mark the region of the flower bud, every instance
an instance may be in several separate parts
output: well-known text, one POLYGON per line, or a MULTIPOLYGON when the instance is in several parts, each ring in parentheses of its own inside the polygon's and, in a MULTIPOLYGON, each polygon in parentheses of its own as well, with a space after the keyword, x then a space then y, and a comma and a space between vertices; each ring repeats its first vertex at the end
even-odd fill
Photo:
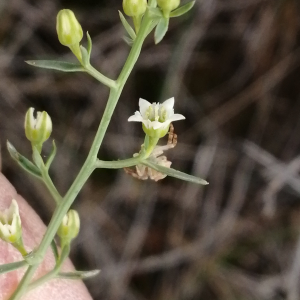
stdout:
POLYGON ((57 232, 57 234, 61 239, 63 244, 68 244, 70 243, 72 239, 76 238, 79 232, 80 226, 80 219, 78 214, 77 211, 71 209, 64 217, 60 226, 57 232))
POLYGON ((22 235, 21 218, 20 220, 19 210, 17 202, 13 199, 11 204, 10 207, 3 212, 0 212, 0 238, 5 241, 13 244, 18 243, 21 239, 22 235))
POLYGON ((29 108, 29 109, 26 114, 25 119, 25 133, 28 140, 34 145, 41 145, 49 138, 52 131, 52 122, 50 116, 45 111, 41 112, 37 112, 37 117, 35 118, 33 114, 34 112, 34 108, 29 108))
POLYGON ((135 17, 140 16, 144 14, 147 8, 147 1, 145 0, 123 0, 123 9, 126 15, 130 16, 131 17, 135 17))
POLYGON ((180 0, 157 0, 157 3, 159 7, 163 10, 164 14, 168 14, 173 10, 177 8, 180 4, 180 0))
POLYGON ((72 11, 68 9, 62 9, 64 10, 60 10, 57 16, 56 31, 57 29, 58 38, 61 44, 65 46, 71 46, 75 44, 79 44, 81 40, 83 37, 83 33, 81 25, 80 25, 72 11))

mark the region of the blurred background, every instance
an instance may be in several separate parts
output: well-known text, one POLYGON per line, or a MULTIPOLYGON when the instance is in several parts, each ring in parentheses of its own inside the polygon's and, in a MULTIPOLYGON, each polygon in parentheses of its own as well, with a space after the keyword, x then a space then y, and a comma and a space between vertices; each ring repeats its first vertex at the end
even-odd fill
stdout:
MULTIPOLYGON (((104 161, 127 158, 138 152, 143 141, 143 134, 140 124, 127 122, 128 117, 137 110, 139 96, 155 103, 175 96, 175 111, 186 116, 187 120, 174 123, 179 145, 166 154, 173 167, 208 180, 209 186, 198 186, 169 177, 159 182, 140 181, 128 175, 122 170, 96 170, 73 205, 82 217, 81 233, 74 243, 71 255, 74 263, 79 270, 102 269, 101 275, 85 282, 95 300, 122 300, 251 300, 300 299, 300 155, 300 4, 298 0, 197 0, 192 12, 180 18, 171 19, 169 32, 161 43, 155 47, 152 34, 146 41, 137 64, 126 85, 110 125, 99 155, 104 161)), ((117 11, 122 9, 122 0, 50 0, 0 0, 0 135, 2 151, 2 171, 39 214, 45 223, 49 221, 55 205, 43 185, 25 174, 9 157, 5 145, 7 138, 23 154, 30 158, 30 146, 24 135, 23 126, 24 115, 29 107, 48 111, 54 123, 53 137, 58 147, 58 153, 51 170, 51 175, 62 195, 66 192, 86 157, 107 100, 108 89, 86 74, 70 74, 34 68, 23 62, 30 59, 55 59, 75 61, 69 50, 58 42, 55 26, 57 12, 64 7, 74 11, 84 30, 89 32, 93 40, 92 64, 109 77, 116 79, 130 49, 122 39, 124 33, 117 11)))

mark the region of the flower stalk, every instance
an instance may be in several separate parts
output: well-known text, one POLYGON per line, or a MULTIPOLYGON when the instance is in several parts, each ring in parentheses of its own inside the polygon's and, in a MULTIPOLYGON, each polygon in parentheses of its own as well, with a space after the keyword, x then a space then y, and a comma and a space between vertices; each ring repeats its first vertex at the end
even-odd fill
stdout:
MULTIPOLYGON (((90 65, 91 40, 88 34, 88 49, 79 45, 83 35, 80 25, 72 12, 68 10, 62 10, 57 16, 57 31, 60 42, 71 49, 81 64, 72 64, 64 62, 43 61, 41 62, 35 61, 31 64, 45 68, 61 70, 66 72, 85 71, 110 88, 109 97, 100 123, 86 160, 68 191, 63 197, 57 191, 48 174, 48 170, 55 155, 56 149, 54 145, 52 155, 45 164, 40 155, 41 149, 38 144, 42 141, 34 142, 33 147, 35 164, 38 169, 37 175, 46 185, 55 200, 57 205, 46 232, 40 244, 35 251, 25 257, 29 266, 17 288, 8 300, 19 300, 26 291, 36 287, 57 275, 62 263, 69 254, 71 240, 77 236, 79 229, 79 218, 77 213, 70 208, 81 189, 95 168, 120 168, 141 165, 140 168, 148 167, 157 172, 150 175, 158 180, 167 175, 200 184, 207 184, 206 181, 170 168, 171 163, 167 161, 165 157, 161 157, 161 148, 157 144, 160 138, 167 134, 171 122, 184 119, 182 115, 174 114, 174 97, 161 104, 156 103, 152 104, 140 98, 140 111, 130 117, 129 121, 142 122, 143 129, 146 134, 144 146, 139 154, 132 158, 121 161, 107 162, 98 160, 97 156, 112 116, 126 82, 140 54, 143 43, 148 34, 159 24, 158 20, 150 13, 150 9, 158 9, 156 0, 128 0, 123 0, 124 12, 133 18, 136 34, 132 28, 125 23, 127 28, 131 28, 131 32, 133 44, 127 59, 116 81, 110 79, 103 75, 90 65), (43 260, 46 253, 56 234, 60 235, 62 250, 55 268, 43 277, 32 283, 32 279, 39 265, 43 260)), ((166 32, 167 27, 166 23, 156 34, 156 41, 160 41, 166 32)), ((28 116, 30 121, 28 127, 33 132, 39 128, 33 124, 33 110, 28 116)), ((32 164, 31 168, 36 167, 32 164)))
MULTIPOLYGON (((152 21, 147 10, 142 21, 141 26, 124 66, 116 82, 115 86, 110 88, 110 92, 108 101, 102 118, 93 142, 89 153, 79 173, 68 191, 61 201, 57 200, 59 203, 48 226, 47 230, 35 254, 37 257, 44 256, 52 241, 65 215, 68 211, 82 187, 97 166, 97 155, 101 145, 115 108, 125 84, 140 54, 142 45, 149 31, 152 21)), ((12 295, 9 300, 19 300, 26 290, 39 264, 35 264, 30 266, 29 266, 26 272, 14 293, 12 295)), ((149 0, 149 5, 152 6, 155 0, 149 0)))

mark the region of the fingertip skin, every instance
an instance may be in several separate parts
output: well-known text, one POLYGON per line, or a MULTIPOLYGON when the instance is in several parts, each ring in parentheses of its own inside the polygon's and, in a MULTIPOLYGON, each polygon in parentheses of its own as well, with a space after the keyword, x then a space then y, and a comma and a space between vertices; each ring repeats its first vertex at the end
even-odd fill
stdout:
MULTIPOLYGON (((20 213, 22 224, 24 244, 27 250, 29 251, 35 248, 40 242, 45 232, 46 228, 42 221, 39 217, 23 198, 19 195, 2 173, 0 173, 0 210, 3 210, 8 207, 13 199, 16 199, 19 206, 20 213)), ((92 299, 82 281, 56 279, 48 282, 42 286, 26 294, 22 298, 22 300, 80 300, 90 300, 92 299)), ((23 268, 4 274, 0 274, 0 300, 7 300, 14 291, 27 268, 23 268)), ((0 264, 3 264, 22 260, 22 257, 18 251, 14 249, 11 245, 0 240, 0 264)), ((40 277, 53 268, 54 264, 54 259, 50 250, 49 250, 44 261, 38 269, 34 277, 35 279, 40 277)), ((63 271, 69 271, 73 269, 72 263, 68 260, 63 267, 63 271)))

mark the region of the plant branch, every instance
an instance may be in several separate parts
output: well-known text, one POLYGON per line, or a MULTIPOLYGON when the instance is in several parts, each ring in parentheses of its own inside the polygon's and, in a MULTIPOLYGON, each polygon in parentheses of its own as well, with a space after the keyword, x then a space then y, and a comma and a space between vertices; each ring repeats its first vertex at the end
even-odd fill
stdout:
POLYGON ((142 22, 141 27, 132 47, 128 57, 117 81, 115 85, 103 75, 97 72, 92 68, 91 75, 100 81, 110 87, 110 95, 100 124, 94 140, 87 158, 75 180, 69 190, 55 210, 44 237, 34 255, 37 261, 34 265, 29 266, 17 288, 10 298, 10 300, 19 300, 21 296, 25 293, 39 264, 43 259, 54 237, 63 218, 68 211, 86 181, 94 170, 98 152, 111 119, 113 113, 124 86, 139 56, 142 45, 149 31, 152 21, 147 10, 142 22))

